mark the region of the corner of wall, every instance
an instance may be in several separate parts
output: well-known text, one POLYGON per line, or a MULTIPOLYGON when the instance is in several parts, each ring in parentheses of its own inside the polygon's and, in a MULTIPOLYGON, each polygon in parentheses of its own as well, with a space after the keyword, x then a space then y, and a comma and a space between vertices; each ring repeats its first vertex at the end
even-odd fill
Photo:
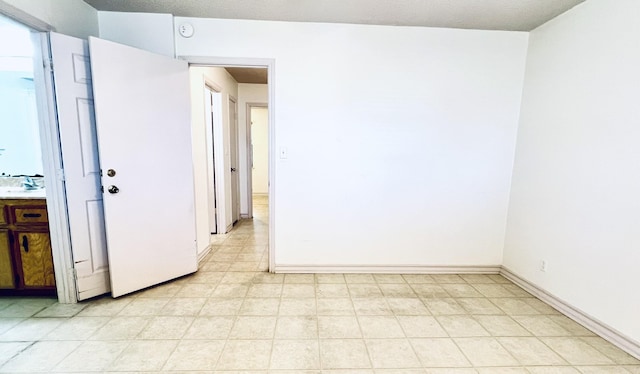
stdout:
POLYGON ((500 261, 501 266, 505 264, 505 257, 507 250, 507 240, 509 229, 509 219, 511 211, 512 198, 512 194, 518 146, 518 142, 520 135, 520 127, 522 111, 522 107, 524 100, 525 87, 529 54, 530 42, 530 32, 526 32, 526 46, 524 66, 520 83, 521 89, 517 117, 516 133, 513 145, 513 157, 511 161, 511 176, 509 186, 507 193, 507 208, 502 246, 500 261))
POLYGON ((640 180, 635 159, 640 132, 634 124, 637 116, 632 98, 640 93, 633 77, 637 77, 640 54, 637 49, 627 47, 636 43, 637 20, 640 4, 636 1, 589 0, 534 30, 530 33, 524 84, 503 254, 503 266, 530 284, 580 310, 623 334, 631 340, 640 341, 640 326, 634 313, 640 306, 640 298, 618 297, 633 292, 640 279, 633 260, 636 248, 635 214, 629 207, 637 205, 640 180))

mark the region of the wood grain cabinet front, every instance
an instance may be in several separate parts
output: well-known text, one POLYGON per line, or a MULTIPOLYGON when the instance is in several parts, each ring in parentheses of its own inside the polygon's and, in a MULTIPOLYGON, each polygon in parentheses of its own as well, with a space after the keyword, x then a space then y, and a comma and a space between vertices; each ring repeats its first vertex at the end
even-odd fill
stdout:
POLYGON ((48 226, 48 217, 47 213, 46 206, 39 206, 35 205, 31 206, 27 205, 28 206, 10 206, 11 216, 13 222, 17 225, 27 224, 28 225, 39 225, 48 226))
POLYGON ((15 289, 15 282, 12 259, 11 253, 12 249, 11 243, 12 243, 11 237, 8 229, 0 229, 0 289, 15 289))
POLYGON ((0 220, 0 294, 9 294, 13 295, 26 294, 37 295, 55 295, 55 282, 51 243, 48 228, 48 220, 45 200, 31 199, 20 199, 6 200, 0 199, 0 216, 4 216, 4 221, 0 220))
POLYGON ((26 288, 42 288, 55 287, 55 283, 53 263, 49 232, 22 231, 17 231, 14 233, 20 253, 19 257, 20 263, 19 270, 21 273, 22 286, 26 288))

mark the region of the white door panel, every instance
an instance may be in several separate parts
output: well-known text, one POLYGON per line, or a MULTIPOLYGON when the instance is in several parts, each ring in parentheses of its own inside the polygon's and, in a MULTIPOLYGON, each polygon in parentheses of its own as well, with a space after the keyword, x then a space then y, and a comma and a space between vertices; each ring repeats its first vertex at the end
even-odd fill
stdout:
POLYGON ((213 138, 214 130, 214 93, 206 86, 204 90, 205 106, 205 119, 207 142, 207 150, 211 150, 207 156, 207 167, 208 182, 207 186, 208 190, 209 216, 209 230, 211 234, 217 234, 217 206, 215 168, 215 156, 213 150, 215 144, 213 138))
POLYGON ((229 102, 229 112, 230 134, 230 153, 231 175, 231 193, 232 215, 232 223, 236 223, 239 219, 240 215, 239 179, 239 174, 238 167, 239 167, 238 144, 237 111, 236 102, 230 99, 229 102))
POLYGON ((100 166, 98 154, 91 81, 90 61, 87 41, 80 39, 55 33, 50 33, 57 112, 63 161, 65 172, 65 184, 72 251, 75 271, 78 301, 109 292, 110 288, 103 209, 103 198, 100 189, 100 166))
POLYGON ((89 38, 100 162, 103 170, 102 183, 104 187, 104 210, 109 257, 112 294, 116 297, 196 271, 197 267, 190 118, 188 63, 96 38, 89 38), (120 190, 116 193, 107 192, 112 185, 120 190), (116 171, 114 176, 108 176, 108 169, 116 171))

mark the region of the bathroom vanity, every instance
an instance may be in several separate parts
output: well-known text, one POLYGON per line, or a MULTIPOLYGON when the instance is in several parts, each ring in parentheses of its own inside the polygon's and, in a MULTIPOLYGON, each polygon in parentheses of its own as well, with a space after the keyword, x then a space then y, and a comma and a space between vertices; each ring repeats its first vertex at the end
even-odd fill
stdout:
POLYGON ((20 187, 0 187, 0 295, 55 295, 55 281, 45 196, 45 190, 26 191, 20 187))

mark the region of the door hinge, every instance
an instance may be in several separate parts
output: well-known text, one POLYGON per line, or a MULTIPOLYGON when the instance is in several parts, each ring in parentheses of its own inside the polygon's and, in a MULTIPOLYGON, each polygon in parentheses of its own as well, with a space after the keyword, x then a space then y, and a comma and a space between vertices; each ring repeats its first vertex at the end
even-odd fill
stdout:
POLYGON ((52 59, 44 59, 43 62, 43 66, 45 69, 50 68, 48 69, 53 70, 54 66, 52 59))
POLYGON ((104 186, 100 186, 100 189, 101 193, 104 193, 104 186))
POLYGON ((65 181, 64 169, 57 169, 56 171, 56 175, 59 181, 65 181))

